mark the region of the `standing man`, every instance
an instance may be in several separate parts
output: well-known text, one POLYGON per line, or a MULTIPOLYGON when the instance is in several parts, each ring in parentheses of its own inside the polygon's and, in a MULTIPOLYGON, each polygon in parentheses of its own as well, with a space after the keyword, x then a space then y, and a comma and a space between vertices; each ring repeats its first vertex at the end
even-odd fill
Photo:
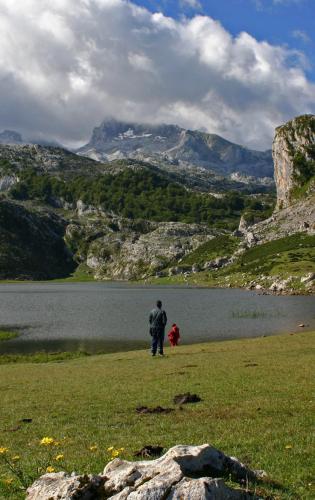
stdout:
POLYGON ((150 334, 152 337, 152 346, 151 348, 152 356, 156 356, 157 348, 159 348, 159 353, 162 357, 164 355, 163 350, 165 331, 165 327, 167 322, 167 318, 166 313, 162 308, 162 303, 159 299, 156 304, 156 308, 152 310, 149 317, 150 329, 150 334))

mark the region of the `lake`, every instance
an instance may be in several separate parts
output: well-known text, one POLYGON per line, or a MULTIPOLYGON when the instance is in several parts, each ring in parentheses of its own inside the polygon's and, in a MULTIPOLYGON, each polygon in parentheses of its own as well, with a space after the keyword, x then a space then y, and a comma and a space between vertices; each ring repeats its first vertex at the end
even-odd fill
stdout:
POLYGON ((22 334, 16 339, 0 343, 0 353, 31 353, 45 350, 49 352, 81 350, 92 353, 142 348, 149 345, 150 339, 148 332, 148 316, 157 299, 161 299, 168 316, 168 326, 175 322, 179 325, 183 343, 190 343, 267 335, 302 330, 297 326, 303 322, 307 329, 315 329, 315 296, 284 296, 260 295, 255 292, 236 289, 214 289, 181 287, 145 286, 122 283, 22 283, 22 284, 0 284, 0 328, 16 328, 22 334))

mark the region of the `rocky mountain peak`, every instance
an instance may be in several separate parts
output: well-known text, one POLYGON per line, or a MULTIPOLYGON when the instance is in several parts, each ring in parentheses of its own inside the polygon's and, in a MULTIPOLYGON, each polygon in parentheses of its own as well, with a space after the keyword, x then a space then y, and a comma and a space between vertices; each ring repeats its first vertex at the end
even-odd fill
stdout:
POLYGON ((110 161, 118 159, 131 158, 144 161, 148 161, 156 165, 166 164, 180 167, 196 167, 211 170, 221 175, 229 175, 233 172, 238 172, 256 177, 273 177, 273 167, 271 155, 271 151, 254 151, 228 141, 214 134, 210 134, 197 130, 187 130, 176 125, 169 124, 152 125, 118 121, 111 119, 103 122, 100 126, 95 128, 88 144, 77 150, 80 155, 89 157, 99 161, 110 161))
POLYGON ((0 144, 22 144, 23 142, 23 140, 21 134, 15 131, 9 130, 4 130, 4 131, 0 133, 0 144))
POLYGON ((315 165, 315 115, 303 115, 293 119, 282 126, 276 129, 272 150, 275 172, 275 178, 277 190, 277 204, 278 208, 284 208, 290 206, 295 199, 310 192, 314 191, 315 165))

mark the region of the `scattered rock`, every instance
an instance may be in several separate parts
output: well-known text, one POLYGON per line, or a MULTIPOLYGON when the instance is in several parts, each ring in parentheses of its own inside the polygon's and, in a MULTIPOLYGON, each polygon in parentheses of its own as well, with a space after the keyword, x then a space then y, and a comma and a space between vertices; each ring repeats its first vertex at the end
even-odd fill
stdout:
POLYGON ((301 277, 301 283, 309 283, 315 280, 315 273, 312 272, 307 275, 308 276, 301 277))
POLYGON ((161 455, 163 451, 164 448, 160 446, 148 445, 146 445, 140 450, 134 453, 134 456, 145 458, 156 457, 161 455))
POLYGON ((88 500, 104 498, 103 494, 105 478, 98 476, 78 476, 74 474, 69 475, 64 472, 45 474, 35 481, 32 486, 27 489, 27 500, 71 500, 77 499, 88 500))
POLYGON ((253 232, 250 231, 245 234, 246 241, 249 247, 255 246, 258 240, 257 239, 257 238, 253 232))
POLYGON ((298 325, 300 328, 304 328, 305 326, 306 325, 302 323, 298 325))
POLYGON ((257 481, 265 476, 265 472, 251 470, 235 458, 228 456, 210 445, 206 444, 199 446, 187 446, 179 445, 172 448, 161 457, 154 460, 130 462, 117 458, 107 464, 102 474, 95 476, 79 476, 75 474, 68 475, 64 472, 42 475, 27 491, 27 500, 73 500, 79 498, 83 500, 100 500, 105 498, 119 500, 182 500, 186 499, 211 500, 256 500, 260 498, 253 493, 240 489, 233 489, 226 486, 222 477, 231 478, 247 486, 249 481, 257 481))
POLYGON ((169 413, 173 411, 175 410, 171 408, 164 408, 160 406, 154 407, 155 408, 150 408, 146 406, 141 406, 136 408, 136 412, 140 414, 154 414, 169 413))
POLYGON ((245 367, 255 367, 259 365, 255 363, 248 363, 250 364, 246 364, 245 367))
POLYGON ((188 391, 188 393, 176 395, 173 400, 175 404, 179 404, 179 405, 191 403, 196 403, 202 401, 200 397, 199 396, 195 394, 190 394, 188 391))
POLYGON ((192 269, 192 273, 196 273, 200 272, 201 268, 199 264, 193 264, 191 271, 192 269))
POLYGON ((31 423, 32 422, 32 418, 23 418, 19 421, 21 422, 26 423, 31 423))
POLYGON ((225 257, 217 257, 216 259, 204 263, 203 268, 204 270, 211 269, 217 269, 223 267, 228 264, 230 263, 230 262, 229 258, 225 257))

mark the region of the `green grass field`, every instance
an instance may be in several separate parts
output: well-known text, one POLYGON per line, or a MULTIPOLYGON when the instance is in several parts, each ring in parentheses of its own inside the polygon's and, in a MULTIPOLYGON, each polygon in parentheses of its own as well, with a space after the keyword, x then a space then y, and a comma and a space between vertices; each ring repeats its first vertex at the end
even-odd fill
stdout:
POLYGON ((123 457, 131 459, 135 451, 148 444, 161 445, 166 449, 177 444, 195 444, 210 443, 228 454, 235 456, 253 468, 263 469, 268 473, 270 484, 257 485, 257 490, 270 498, 283 499, 314 499, 312 472, 312 431, 314 403, 314 348, 315 333, 304 332, 300 334, 193 345, 180 346, 174 350, 167 348, 165 358, 151 358, 147 350, 94 356, 36 364, 30 363, 6 364, 0 365, 0 389, 1 397, 0 422, 0 499, 24 499, 24 492, 3 461, 15 459, 15 467, 23 471, 25 483, 29 483, 49 466, 57 470, 99 473, 109 459, 108 447, 124 448, 123 457), (196 393, 203 399, 200 403, 183 406, 182 410, 174 407, 173 396, 188 391, 196 393), (135 410, 138 405, 171 407, 176 409, 172 413, 156 415, 138 415, 135 410), (53 447, 43 447, 39 443, 43 437, 52 437, 60 443, 53 447), (57 455, 64 455, 62 459, 56 460, 57 455))
POLYGON ((3 341, 9 340, 15 338, 19 335, 18 333, 10 330, 1 330, 0 328, 0 342, 3 341))

